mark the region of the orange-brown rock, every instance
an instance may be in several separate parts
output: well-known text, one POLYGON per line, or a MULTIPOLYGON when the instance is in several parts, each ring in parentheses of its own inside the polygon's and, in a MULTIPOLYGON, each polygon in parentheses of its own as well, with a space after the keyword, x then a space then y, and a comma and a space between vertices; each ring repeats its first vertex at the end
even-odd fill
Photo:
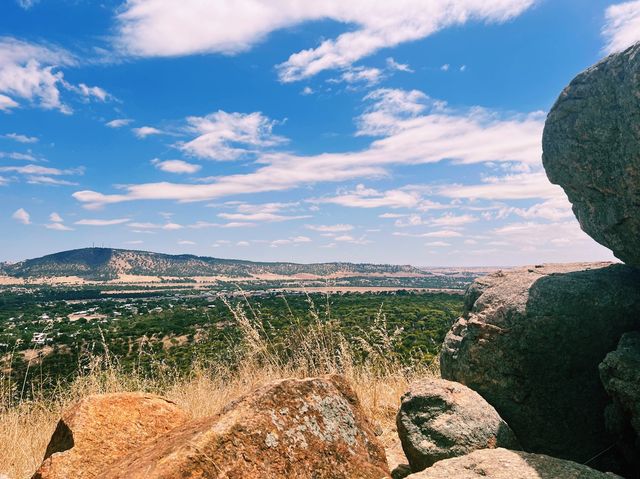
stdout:
POLYGON ((116 394, 94 395, 83 399, 63 413, 47 448, 44 460, 32 479, 93 479, 108 469, 111 464, 118 461, 145 443, 165 434, 172 429, 185 423, 188 419, 186 414, 172 402, 154 395, 139 393, 114 393, 116 394))
POLYGON ((354 393, 341 377, 281 380, 267 385, 228 405, 218 416, 194 421, 173 431, 127 457, 104 472, 99 479, 191 479, 200 478, 251 479, 255 478, 372 479, 389 478, 389 473, 384 450, 375 437, 354 393))

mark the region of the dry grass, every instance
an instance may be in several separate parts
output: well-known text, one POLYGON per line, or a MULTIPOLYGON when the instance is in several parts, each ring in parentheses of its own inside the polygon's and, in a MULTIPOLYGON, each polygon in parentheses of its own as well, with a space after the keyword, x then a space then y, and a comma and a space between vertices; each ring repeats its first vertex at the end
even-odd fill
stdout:
MULTIPOLYGON (((285 344, 274 345, 267 338, 258 314, 253 311, 250 304, 236 305, 228 304, 243 334, 244 342, 233 365, 195 365, 188 376, 177 375, 172 371, 161 370, 152 376, 122 371, 109 356, 97 358, 89 373, 78 377, 71 386, 55 392, 54 396, 41 394, 28 401, 10 401, 7 392, 0 389, 0 479, 6 474, 10 479, 25 479, 30 477, 40 463, 50 437, 62 410, 72 403, 87 395, 123 391, 146 391, 160 394, 177 403, 193 417, 201 417, 215 414, 229 402, 246 394, 260 385, 284 377, 306 377, 332 373, 343 374, 356 392, 365 410, 381 434, 382 443, 395 441, 395 416, 401 395, 413 379, 438 373, 430 365, 408 369, 398 362, 391 350, 397 333, 388 331, 382 311, 354 347, 349 344, 331 321, 328 312, 319 314, 310 299, 309 307, 315 322, 310 326, 295 328, 285 344)), ((5 383, 0 372, 0 385, 5 383)))

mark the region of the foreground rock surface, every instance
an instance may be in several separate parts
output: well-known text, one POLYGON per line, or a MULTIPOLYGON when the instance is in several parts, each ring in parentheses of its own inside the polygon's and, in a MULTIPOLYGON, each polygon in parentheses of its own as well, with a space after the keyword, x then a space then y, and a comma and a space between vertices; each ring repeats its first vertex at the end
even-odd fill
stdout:
POLYGON ((543 163, 549 179, 563 187, 583 230, 600 243, 610 248, 618 258, 631 265, 640 266, 640 145, 640 47, 640 43, 623 52, 612 55, 577 76, 561 94, 548 116, 543 135, 543 163))
POLYGON ((85 479, 94 478, 114 463, 138 448, 145 443, 163 435, 175 427, 182 425, 187 421, 187 415, 173 403, 161 397, 140 393, 118 393, 90 396, 82 400, 65 412, 58 424, 45 453, 45 460, 33 477, 35 479, 85 479))
POLYGON ((342 378, 334 376, 328 378, 296 379, 278 381, 262 388, 231 404, 219 416, 191 422, 171 432, 166 436, 136 451, 98 477, 108 479, 251 478, 279 477, 323 479, 327 478, 381 479, 389 476, 384 450, 377 440, 353 392, 342 378))
POLYGON ((640 470, 640 332, 634 332, 623 335, 616 350, 608 354, 600 366, 600 375, 605 389, 612 399, 612 403, 607 407, 606 421, 608 429, 617 436, 627 458, 639 472, 640 470))
MULTIPOLYGON (((640 317, 640 271, 620 264, 578 264, 550 265, 504 271, 478 279, 466 293, 464 316, 457 320, 445 339, 441 356, 442 376, 462 383, 481 394, 511 427, 525 450, 543 453, 583 463, 608 448, 614 442, 604 425, 604 412, 608 399, 599 377, 598 366, 607 353, 615 349, 619 339, 625 332, 639 328, 640 317)), ((598 468, 611 469, 607 454, 599 457, 598 468)))
POLYGON ((520 446, 513 432, 493 408, 477 393, 462 384, 441 379, 427 379, 412 384, 408 392, 403 395, 396 422, 402 445, 413 472, 420 471, 443 459, 465 455, 475 450, 500 447, 519 450, 520 446))
POLYGON ((461 457, 440 461, 430 468, 418 473, 410 475, 407 479, 549 479, 623 479, 613 474, 603 473, 577 463, 538 454, 533 454, 499 448, 488 450, 479 450, 461 457))

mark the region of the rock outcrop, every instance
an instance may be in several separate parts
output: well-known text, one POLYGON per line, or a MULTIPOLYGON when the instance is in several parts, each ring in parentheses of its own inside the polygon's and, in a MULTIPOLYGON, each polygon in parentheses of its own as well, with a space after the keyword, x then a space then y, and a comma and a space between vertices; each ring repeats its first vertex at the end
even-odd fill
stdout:
POLYGON ((412 384, 408 392, 403 395, 396 422, 403 449, 413 472, 420 471, 443 459, 465 455, 475 450, 500 447, 519 450, 519 444, 513 432, 493 408, 477 393, 461 384, 441 379, 426 379, 412 384))
MULTIPOLYGON (((478 279, 469 289, 466 296, 466 311, 446 336, 441 354, 441 371, 444 378, 463 383, 483 396, 512 428, 525 450, 573 460, 584 463, 608 448, 614 440, 605 428, 604 413, 608 398, 599 378, 598 366, 607 353, 615 349, 621 335, 640 326, 640 271, 621 264, 596 263, 592 264, 546 265, 500 272, 478 279)), ((611 467, 605 454, 590 464, 607 470, 611 467)))
POLYGON ((406 479, 550 479, 608 479, 621 478, 613 474, 602 473, 586 466, 569 461, 553 458, 548 456, 498 448, 499 449, 479 450, 464 456, 440 461, 431 467, 421 472, 411 475, 406 479))
POLYGON ((216 417, 194 421, 174 430, 160 439, 137 450, 127 458, 111 466, 97 477, 103 479, 169 479, 186 477, 229 478, 245 478, 288 477, 316 479, 328 478, 377 479, 390 477, 384 450, 377 440, 353 392, 341 377, 333 376, 326 378, 281 380, 259 389, 229 405, 216 417))
POLYGON ((640 43, 624 51, 610 56, 577 76, 564 90, 548 115, 543 134, 543 163, 549 179, 564 189, 583 230, 600 243, 611 249, 618 258, 631 265, 640 266, 640 149, 640 43))
POLYGON ((46 451, 44 461, 32 479, 92 479, 116 462, 137 449, 147 442, 162 436, 172 429, 182 425, 187 421, 187 415, 172 402, 154 395, 139 393, 117 393, 89 396, 79 402, 64 413, 55 430, 46 451))
POLYGON ((623 450, 628 461, 632 463, 636 470, 640 470, 640 332, 634 332, 623 335, 616 350, 608 354, 599 367, 602 381, 606 391, 612 399, 612 403, 608 406, 606 416, 606 423, 609 430, 618 437, 619 445, 623 450))

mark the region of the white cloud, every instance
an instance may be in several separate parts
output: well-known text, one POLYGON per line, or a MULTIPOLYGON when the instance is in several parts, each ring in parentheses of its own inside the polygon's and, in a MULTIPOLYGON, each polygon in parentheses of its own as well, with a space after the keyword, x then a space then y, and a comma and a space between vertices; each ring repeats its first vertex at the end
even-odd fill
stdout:
POLYGON ((296 216, 280 215, 263 212, 257 212, 255 213, 221 213, 217 216, 227 220, 243 222, 247 223, 250 222, 278 222, 302 219, 309 218, 309 215, 300 215, 296 216))
POLYGON ((65 225, 62 217, 56 212, 52 212, 49 216, 50 223, 44 225, 48 229, 60 231, 71 231, 74 229, 65 225))
POLYGON ((20 98, 46 109, 57 109, 64 113, 70 113, 71 109, 61 101, 59 88, 64 85, 63 73, 55 68, 72 65, 76 62, 69 53, 60 49, 28 43, 9 37, 2 37, 0 41, 0 94, 17 104, 16 99, 20 98))
MULTIPOLYGON (((145 199, 189 201, 201 201, 233 195, 285 190, 319 182, 339 182, 354 179, 388 176, 388 168, 394 165, 416 165, 450 160, 458 164, 507 162, 541 168, 541 135, 544 122, 541 112, 524 115, 503 115, 481 108, 474 108, 464 111, 452 111, 432 101, 429 110, 406 118, 393 117, 394 124, 383 138, 377 139, 363 150, 302 156, 287 152, 261 152, 258 156, 258 168, 252 172, 209 178, 205 184, 162 183, 135 184, 126 186, 123 192, 107 195, 93 191, 79 191, 73 194, 75 198, 90 208, 106 204, 145 199)), ((191 148, 194 154, 214 158, 235 158, 247 149, 230 146, 222 141, 217 122, 213 121, 211 141, 184 143, 182 147, 191 148)), ((390 199, 381 199, 372 193, 369 198, 356 192, 349 198, 368 206, 389 204, 390 199)), ((416 197, 410 192, 393 193, 399 199, 404 199, 403 204, 415 203, 416 197)), ((253 143, 261 145, 277 143, 269 134, 269 139, 262 139, 260 135, 253 143)), ((400 103, 399 111, 420 108, 410 101, 400 103)), ((546 185, 538 184, 539 188, 548 191, 551 186, 545 178, 546 185)), ((387 105, 388 97, 384 94, 378 103, 387 105)), ((198 118, 209 128, 209 118, 198 118)), ((385 125, 389 123, 385 120, 379 124, 385 125)))
POLYGON ((354 229, 353 225, 347 224, 337 224, 333 225, 306 225, 305 227, 310 230, 319 232, 328 233, 346 232, 354 229))
POLYGON ((63 218, 56 212, 52 212, 49 217, 49 220, 54 223, 60 223, 64 222, 63 218))
POLYGON ((158 169, 165 172, 180 174, 193 174, 198 172, 201 168, 201 166, 196 164, 191 163, 181 160, 167 160, 163 161, 158 159, 155 159, 150 162, 158 169))
POLYGON ((429 242, 425 243, 426 246, 435 247, 447 247, 451 246, 451 244, 446 242, 440 241, 437 241, 433 242, 429 242))
POLYGON ((464 215, 454 215, 449 213, 442 216, 428 220, 428 224, 435 226, 452 227, 461 226, 478 221, 478 218, 468 214, 464 215))
POLYGON ((203 117, 192 116, 187 118, 187 131, 198 135, 194 139, 177 145, 179 149, 193 156, 213 160, 224 161, 235 160, 249 153, 255 153, 261 149, 281 144, 287 141, 283 138, 272 134, 272 130, 276 122, 266 117, 261 112, 255 112, 247 114, 239 113, 230 113, 220 110, 203 117))
POLYGON ((445 230, 440 230, 423 233, 414 233, 394 232, 393 235, 396 236, 416 237, 425 238, 452 238, 464 236, 461 232, 453 230, 447 229, 443 229, 445 230))
POLYGON ((129 241, 125 241, 124 244, 131 245, 139 245, 144 243, 144 241, 142 240, 133 240, 129 241))
POLYGON ((21 134, 13 133, 9 133, 4 135, 2 135, 6 138, 11 139, 17 142, 22 143, 34 143, 38 142, 38 138, 34 136, 29 136, 21 134))
POLYGON ((0 111, 9 111, 11 108, 15 108, 19 106, 19 104, 11 98, 5 95, 1 94, 0 95, 0 111))
POLYGON ((446 28, 470 22, 505 22, 519 15, 532 6, 536 0, 435 0, 428 2, 421 0, 400 0, 395 2, 360 0, 346 2, 341 0, 326 0, 319 2, 300 0, 223 0, 212 2, 197 0, 183 0, 180 4, 180 15, 176 15, 175 4, 172 0, 130 0, 118 15, 118 32, 117 45, 128 54, 143 56, 175 56, 209 52, 231 54, 247 50, 274 31, 313 20, 329 19, 349 25, 355 25, 355 29, 323 42, 317 47, 292 54, 278 69, 281 81, 293 81, 312 76, 324 70, 347 68, 357 61, 381 49, 424 38, 446 28))
POLYGON ((0 172, 13 172, 26 175, 32 174, 35 175, 52 175, 56 176, 61 175, 81 174, 82 170, 80 169, 69 169, 63 170, 56 168, 30 164, 23 166, 12 166, 0 167, 0 172))
POLYGON ((279 246, 292 245, 297 245, 301 243, 307 243, 312 241, 311 238, 304 236, 294 236, 296 237, 291 237, 287 239, 283 239, 275 240, 270 242, 270 245, 273 249, 279 246))
POLYGON ((0 158, 8 158, 16 160, 29 161, 38 161, 33 155, 29 153, 12 152, 6 153, 8 152, 0 152, 0 158))
POLYGON ((111 128, 120 128, 126 126, 134 121, 131 119, 122 118, 120 119, 115 119, 110 121, 106 123, 106 127, 107 126, 111 128))
POLYGON ((84 219, 76 221, 74 224, 78 225, 89 226, 109 226, 122 224, 127 223, 131 220, 128 218, 118 218, 116 219, 84 219))
POLYGON ((414 192, 409 192, 401 190, 389 190, 382 192, 374 189, 368 188, 361 184, 358 184, 355 190, 337 195, 338 196, 311 200, 316 202, 336 204, 349 207, 366 208, 377 208, 381 207, 402 208, 411 208, 418 207, 421 201, 421 194, 414 192))
POLYGON ((387 67, 391 70, 401 71, 403 72, 414 73, 414 69, 413 71, 408 64, 403 64, 398 62, 392 57, 388 57, 386 60, 387 67))
POLYGON ((498 200, 518 199, 541 198, 560 198, 564 197, 564 193, 560 187, 549 182, 544 172, 540 172, 519 174, 515 175, 508 175, 500 177, 493 176, 484 178, 481 185, 448 185, 441 188, 438 194, 453 198, 487 199, 498 200))
POLYGON ((17 0, 18 5, 22 8, 26 10, 30 10, 33 6, 39 2, 39 0, 17 0))
POLYGON ((605 24, 602 32, 605 38, 606 44, 605 49, 607 53, 612 53, 621 51, 634 44, 640 40, 640 0, 635 0, 609 6, 605 12, 605 24))
POLYGON ((310 95, 314 93, 314 90, 310 87, 309 86, 305 86, 302 91, 302 95, 310 95))
POLYGON ((237 246, 245 247, 250 245, 250 243, 246 241, 240 241, 236 243, 236 247, 237 246))
POLYGON ((446 71, 444 72, 449 71, 450 67, 450 65, 448 64, 443 64, 440 68, 440 70, 444 71, 446 71))
POLYGON ((358 119, 358 130, 357 135, 378 136, 389 135, 401 131, 402 127, 400 121, 404 119, 414 118, 426 109, 426 104, 429 99, 427 95, 417 90, 406 91, 408 90, 381 88, 368 94, 364 100, 374 100, 373 105, 362 115, 358 119))
POLYGON ((12 216, 13 219, 25 225, 27 225, 31 224, 30 215, 25 209, 21 208, 20 208, 14 212, 12 216))
POLYGON ((164 133, 162 131, 154 127, 146 126, 142 126, 144 127, 134 128, 132 130, 136 137, 143 139, 147 137, 147 136, 160 134, 164 133))
POLYGON ((165 230, 169 231, 181 229, 185 227, 176 223, 168 222, 164 224, 159 224, 147 222, 130 222, 127 226, 137 230, 165 230))
POLYGON ((340 79, 345 82, 350 84, 359 83, 364 83, 370 86, 379 83, 382 78, 382 71, 377 68, 369 68, 360 66, 358 67, 353 67, 349 68, 341 74, 340 79))
POLYGON ((54 109, 69 115, 72 111, 70 106, 62 101, 61 96, 62 89, 74 92, 88 99, 94 98, 104 101, 108 95, 104 90, 98 87, 90 87, 84 84, 75 85, 66 81, 60 68, 78 66, 78 60, 66 50, 50 45, 41 45, 23 41, 10 37, 0 37, 0 110, 6 111, 19 106, 18 99, 23 100, 33 105, 46 109, 54 109))
POLYGON ((74 229, 70 227, 69 227, 62 223, 55 222, 53 223, 45 224, 45 228, 58 231, 73 231, 74 229))
POLYGON ((87 98, 94 98, 98 100, 103 102, 108 99, 109 95, 105 90, 97 86, 91 87, 81 82, 77 87, 80 93, 87 98))
POLYGON ((16 173, 24 176, 24 180, 28 183, 32 184, 53 185, 65 185, 70 186, 77 185, 77 183, 53 177, 67 175, 82 175, 84 171, 84 168, 66 169, 62 170, 57 168, 47 167, 30 164, 23 166, 12 166, 0 167, 0 172, 5 172, 16 173))
POLYGON ((25 181, 30 184, 48 185, 55 186, 77 186, 78 182, 74 182, 57 178, 54 178, 42 175, 32 175, 25 178, 25 181))
POLYGON ((193 241, 187 240, 179 240, 178 243, 180 245, 195 245, 197 244, 193 241))
POLYGON ((540 248, 551 244, 556 246, 572 244, 574 248, 581 242, 592 242, 588 235, 581 230, 577 221, 562 221, 558 222, 544 223, 529 221, 530 222, 513 223, 494 229, 493 233, 498 237, 520 247, 540 248))

